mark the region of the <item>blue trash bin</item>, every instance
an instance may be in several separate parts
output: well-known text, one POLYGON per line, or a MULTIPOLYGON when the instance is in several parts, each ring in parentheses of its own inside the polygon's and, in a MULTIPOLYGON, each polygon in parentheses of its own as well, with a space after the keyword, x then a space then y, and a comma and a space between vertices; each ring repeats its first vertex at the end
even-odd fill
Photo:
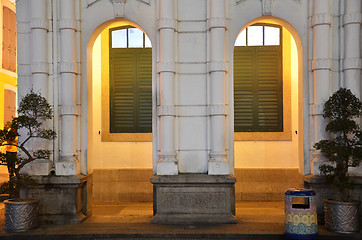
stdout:
POLYGON ((285 193, 285 237, 293 239, 317 239, 318 237, 317 211, 316 204, 316 195, 314 191, 307 189, 294 188, 292 189, 288 189, 285 193))

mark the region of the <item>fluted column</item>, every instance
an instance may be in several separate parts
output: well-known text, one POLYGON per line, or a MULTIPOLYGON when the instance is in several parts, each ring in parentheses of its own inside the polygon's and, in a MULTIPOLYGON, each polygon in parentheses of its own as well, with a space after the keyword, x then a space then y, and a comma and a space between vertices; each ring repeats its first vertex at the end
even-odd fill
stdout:
MULTIPOLYGON (((314 103, 312 106, 312 114, 314 118, 314 142, 319 142, 319 141, 327 138, 327 134, 325 131, 325 127, 328 121, 323 116, 323 110, 324 102, 329 98, 330 90, 330 79, 332 64, 332 60, 330 56, 330 35, 331 21, 332 17, 329 8, 329 0, 314 0, 312 23, 313 31, 313 55, 312 68, 314 76, 314 103)), ((323 162, 324 158, 320 151, 313 151, 313 162, 312 173, 315 175, 319 175, 319 165, 323 162)))
POLYGON ((210 104, 208 109, 208 113, 210 117, 211 130, 210 143, 210 153, 208 167, 208 175, 229 175, 230 171, 230 167, 225 148, 226 143, 225 140, 226 107, 225 100, 225 87, 227 63, 225 59, 225 32, 226 28, 225 7, 225 0, 210 0, 210 17, 208 20, 208 27, 210 38, 210 60, 209 64, 210 84, 210 104))
POLYGON ((175 29, 176 23, 174 9, 174 0, 159 0, 159 19, 158 19, 160 35, 160 60, 158 64, 158 69, 160 80, 160 100, 158 108, 158 113, 160 125, 160 146, 159 159, 157 163, 157 175, 178 175, 178 166, 176 158, 175 143, 175 88, 174 84, 175 80, 175 29))
POLYGON ((344 71, 344 86, 349 89, 360 99, 360 72, 361 68, 360 47, 360 40, 361 18, 361 0, 349 0, 345 2, 344 28, 345 31, 344 36, 344 48, 345 56, 343 69, 344 71))
POLYGON ((75 0, 59 0, 60 12, 59 18, 60 46, 60 61, 59 65, 60 79, 60 102, 61 130, 60 136, 61 140, 60 153, 60 159, 56 164, 56 175, 76 175, 79 171, 79 162, 77 158, 77 140, 77 124, 78 108, 76 98, 77 94, 76 87, 76 82, 78 70, 76 59, 76 35, 77 27, 75 15, 75 0))

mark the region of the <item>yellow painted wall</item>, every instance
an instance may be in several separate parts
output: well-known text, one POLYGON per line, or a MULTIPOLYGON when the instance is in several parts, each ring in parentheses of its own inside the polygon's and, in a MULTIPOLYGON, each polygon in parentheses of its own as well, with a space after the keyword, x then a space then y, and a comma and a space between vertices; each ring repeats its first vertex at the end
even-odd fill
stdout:
MULTIPOLYGON (((291 99, 291 112, 289 121, 291 121, 291 135, 289 140, 277 141, 270 140, 266 141, 235 141, 234 146, 234 154, 235 168, 299 168, 298 135, 300 131, 298 124, 298 67, 297 50, 295 42, 290 33, 284 29, 283 34, 283 82, 290 82, 290 97, 286 90, 286 86, 283 87, 284 92, 283 96, 284 100, 291 99)), ((284 114, 286 113, 286 109, 284 107, 284 114)))
MULTIPOLYGON (((17 92, 17 74, 13 72, 3 69, 2 68, 2 46, 0 49, 0 128, 1 130, 4 126, 4 91, 5 89, 9 89, 14 91, 17 92)), ((2 15, 3 7, 7 7, 15 12, 16 11, 15 6, 14 4, 7 0, 1 0, 0 3, 0 27, 1 25, 0 32, 0 41, 1 47, 3 42, 2 38, 3 34, 2 35, 3 27, 3 19, 2 15)))
MULTIPOLYGON (((93 169, 104 168, 152 168, 152 142, 102 142, 100 132, 102 128, 101 117, 101 108, 102 90, 101 83, 102 71, 101 64, 102 66, 101 45, 101 33, 95 42, 93 49, 92 66, 93 64, 93 75, 92 98, 93 102, 92 111, 88 113, 88 118, 92 118, 91 132, 88 132, 88 161, 93 162, 93 169)), ((107 40, 102 42, 107 44, 107 40)), ((108 32, 108 29, 103 30, 108 32)))

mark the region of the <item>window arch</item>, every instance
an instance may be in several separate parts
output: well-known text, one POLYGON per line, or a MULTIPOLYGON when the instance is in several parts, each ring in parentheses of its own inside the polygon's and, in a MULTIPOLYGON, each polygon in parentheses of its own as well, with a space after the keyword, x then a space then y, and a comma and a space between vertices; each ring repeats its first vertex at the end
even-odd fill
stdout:
POLYGON ((282 69, 282 29, 280 25, 258 23, 245 28, 239 35, 235 43, 234 50, 234 132, 283 132, 283 92, 282 69))
POLYGON ((152 54, 151 43, 147 35, 137 28, 129 25, 109 29, 109 55, 110 83, 109 87, 110 95, 110 133, 148 133, 152 132, 152 54))

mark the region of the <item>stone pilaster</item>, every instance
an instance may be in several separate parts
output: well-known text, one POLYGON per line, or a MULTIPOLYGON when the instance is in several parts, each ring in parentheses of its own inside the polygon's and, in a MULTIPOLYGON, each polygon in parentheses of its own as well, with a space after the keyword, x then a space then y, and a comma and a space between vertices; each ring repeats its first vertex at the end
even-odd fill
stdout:
POLYGON ((176 22, 174 14, 174 1, 166 0, 159 0, 160 13, 159 14, 158 25, 160 37, 160 60, 158 64, 158 71, 160 79, 160 105, 157 107, 160 126, 160 144, 159 157, 156 168, 157 168, 157 175, 178 175, 178 166, 176 158, 175 143, 175 96, 174 92, 175 72, 175 32, 176 22))
POLYGON ((79 113, 77 102, 77 83, 78 65, 76 61, 76 38, 77 24, 75 14, 75 3, 78 1, 68 0, 63 0, 59 2, 60 4, 60 17, 59 22, 60 42, 60 61, 59 65, 60 79, 60 112, 59 112, 61 119, 61 135, 60 158, 55 166, 57 175, 76 175, 80 171, 77 150, 77 117, 79 113))
MULTIPOLYGON (((327 139, 325 128, 327 120, 323 118, 323 110, 324 102, 329 98, 330 92, 330 80, 332 65, 332 60, 330 56, 330 32, 332 17, 330 13, 329 4, 329 0, 314 0, 312 21, 313 33, 313 53, 312 68, 314 80, 314 98, 313 96, 314 103, 312 106, 312 114, 314 122, 314 142, 318 142, 323 139, 327 139)), ((312 170, 312 174, 319 174, 318 166, 324 161, 323 156, 317 151, 313 151, 312 170)))
POLYGON ((225 0, 210 0, 210 15, 208 21, 208 29, 210 37, 210 60, 208 68, 210 76, 210 90, 211 94, 208 114, 210 118, 211 131, 210 142, 210 150, 208 168, 208 175, 229 175, 230 171, 230 164, 227 158, 227 154, 225 149, 226 143, 225 135, 226 127, 225 129, 226 119, 225 87, 227 63, 225 59, 225 33, 226 29, 225 6, 225 0))

